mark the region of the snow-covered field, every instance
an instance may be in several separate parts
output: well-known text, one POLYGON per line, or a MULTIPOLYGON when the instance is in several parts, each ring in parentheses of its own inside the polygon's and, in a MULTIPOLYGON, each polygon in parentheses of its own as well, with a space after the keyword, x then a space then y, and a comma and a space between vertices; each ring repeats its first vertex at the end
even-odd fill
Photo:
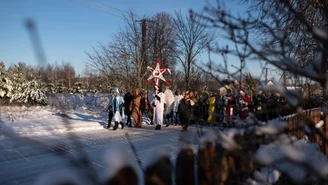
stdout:
MULTIPOLYGON (((50 98, 50 106, 29 106, 31 107, 23 106, 20 107, 16 106, 0 106, 0 120, 4 123, 7 130, 24 137, 47 136, 64 134, 68 132, 84 132, 102 130, 105 125, 107 124, 108 118, 106 109, 108 104, 109 98, 109 94, 58 94, 50 98)), ((150 121, 148 118, 144 117, 143 124, 147 125, 150 121)))
POLYGON ((86 132, 90 131, 103 130, 103 126, 107 123, 107 116, 106 112, 102 112, 76 111, 72 110, 68 111, 59 110, 51 107, 1 107, 1 119, 5 124, 5 126, 11 129, 11 131, 21 136, 26 137, 46 136, 55 135, 61 135, 71 131, 80 132, 86 132))

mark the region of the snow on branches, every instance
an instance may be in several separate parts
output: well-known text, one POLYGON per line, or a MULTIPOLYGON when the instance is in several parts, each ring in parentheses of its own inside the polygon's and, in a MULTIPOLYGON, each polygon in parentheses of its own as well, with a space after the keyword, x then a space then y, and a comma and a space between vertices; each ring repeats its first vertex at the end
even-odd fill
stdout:
POLYGON ((49 102, 48 98, 45 93, 44 89, 45 89, 43 84, 40 80, 36 79, 28 80, 27 75, 27 74, 22 73, 18 70, 9 70, 7 71, 3 69, 5 68, 1 68, 0 74, 0 98, 7 99, 11 103, 26 103, 46 105, 50 103, 49 102))

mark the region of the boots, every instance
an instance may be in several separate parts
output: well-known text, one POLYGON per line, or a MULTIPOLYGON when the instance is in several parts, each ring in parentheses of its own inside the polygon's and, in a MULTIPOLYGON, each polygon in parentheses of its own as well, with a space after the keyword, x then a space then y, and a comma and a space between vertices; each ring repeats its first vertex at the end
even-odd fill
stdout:
POLYGON ((116 120, 115 123, 113 130, 116 130, 118 127, 118 122, 116 120))
POLYGON ((122 122, 120 122, 122 129, 124 128, 124 123, 122 122))
POLYGON ((107 125, 106 124, 106 129, 109 129, 111 125, 111 123, 109 121, 107 125))
POLYGON ((161 125, 156 125, 155 130, 161 130, 161 125))
POLYGON ((182 127, 182 132, 187 132, 187 127, 188 126, 184 125, 182 127))

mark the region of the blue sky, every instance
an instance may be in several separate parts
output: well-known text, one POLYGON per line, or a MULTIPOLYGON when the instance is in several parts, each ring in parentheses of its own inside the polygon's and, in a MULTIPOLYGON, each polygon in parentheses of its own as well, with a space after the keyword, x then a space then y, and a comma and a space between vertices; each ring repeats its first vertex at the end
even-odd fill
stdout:
MULTIPOLYGON (((186 13, 189 9, 201 10, 205 4, 205 0, 0 0, 0 23, 1 27, 0 32, 0 61, 4 61, 7 67, 20 61, 33 66, 38 64, 27 29, 24 25, 25 19, 31 19, 35 21, 45 53, 47 62, 61 64, 63 61, 71 63, 74 67, 77 73, 82 74, 87 58, 85 52, 91 52, 93 46, 97 46, 98 42, 104 44, 110 42, 113 34, 117 33, 119 26, 123 26, 124 22, 117 12, 124 12, 131 10, 137 12, 139 16, 147 15, 151 16, 158 12, 164 11, 171 13, 175 10, 181 10, 186 13)), ((246 9, 242 4, 229 1, 226 6, 234 12, 241 12, 246 9)))

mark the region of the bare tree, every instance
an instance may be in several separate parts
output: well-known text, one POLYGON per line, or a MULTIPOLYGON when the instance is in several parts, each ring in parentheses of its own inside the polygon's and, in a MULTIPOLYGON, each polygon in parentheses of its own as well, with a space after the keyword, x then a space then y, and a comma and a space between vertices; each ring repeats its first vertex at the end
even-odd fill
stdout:
MULTIPOLYGON (((249 11, 255 11, 259 13, 256 19, 257 24, 255 28, 258 34, 262 36, 258 37, 264 40, 260 42, 268 51, 276 54, 294 58, 297 60, 299 68, 302 68, 306 66, 313 60, 320 48, 316 39, 311 33, 313 27, 320 28, 326 27, 328 22, 328 14, 326 10, 328 9, 328 3, 324 1, 316 0, 292 1, 261 1, 245 0, 253 5, 252 6, 249 11)), ((291 79, 300 83, 305 80, 300 80, 297 75, 291 74, 287 71, 283 72, 284 79, 286 79, 285 75, 293 76, 291 79)))
POLYGON ((109 84, 107 86, 111 87, 115 86, 127 90, 137 87, 144 88, 145 82, 145 78, 148 73, 147 66, 154 64, 156 60, 161 60, 165 67, 173 67, 175 64, 175 60, 172 54, 175 49, 174 32, 173 21, 171 16, 165 13, 161 13, 154 15, 152 19, 142 18, 140 19, 134 12, 129 11, 124 18, 126 24, 119 32, 114 35, 113 41, 106 45, 99 44, 98 48, 93 48, 93 53, 87 53, 89 60, 88 66, 101 76, 105 76, 109 84))
POLYGON ((175 31, 177 46, 177 51, 175 55, 177 59, 182 66, 186 88, 189 89, 190 87, 191 80, 193 77, 193 71, 197 71, 194 64, 196 63, 196 57, 203 51, 207 48, 208 44, 213 38, 211 34, 206 27, 203 26, 203 24, 199 24, 199 20, 200 22, 204 21, 198 18, 200 17, 191 17, 182 15, 181 11, 176 11, 174 20, 175 26, 175 31))
POLYGON ((311 27, 323 28, 327 26, 328 20, 328 14, 326 10, 328 9, 328 3, 324 1, 316 0, 290 1, 269 1, 265 0, 261 1, 245 0, 253 5, 251 6, 250 11, 255 11, 259 13, 256 19, 257 23, 256 27, 256 31, 266 37, 265 42, 268 42, 272 44, 271 50, 279 53, 284 52, 289 54, 297 58, 301 66, 303 66, 314 57, 318 48, 318 43, 314 37, 309 32, 311 27), (284 39, 275 39, 280 35, 284 39))
POLYGON ((63 69, 64 77, 66 80, 66 84, 65 84, 70 90, 75 82, 75 70, 73 66, 69 63, 63 63, 62 65, 63 69))
POLYGON ((175 59, 172 53, 174 53, 176 46, 174 31, 174 24, 172 16, 167 13, 163 12, 154 15, 151 20, 152 20, 149 25, 148 33, 149 41, 149 48, 151 58, 150 60, 154 63, 158 60, 160 60, 165 67, 173 67, 175 64, 175 59))
POLYGON ((145 65, 141 55, 141 35, 141 28, 138 22, 138 16, 134 12, 130 11, 124 17, 125 23, 125 27, 115 34, 113 41, 106 45, 99 44, 99 47, 93 49, 93 53, 86 53, 89 58, 88 66, 96 71, 101 76, 106 76, 107 85, 109 88, 116 87, 124 88, 122 89, 132 88, 136 86, 141 87, 143 78, 145 74, 143 68, 145 65))
POLYGON ((70 90, 75 82, 76 82, 75 70, 73 66, 69 63, 63 61, 61 65, 58 65, 57 62, 53 64, 48 64, 47 66, 35 67, 31 67, 31 71, 33 71, 33 76, 36 77, 41 78, 44 83, 51 86, 60 86, 60 88, 64 88, 68 90, 70 90))
MULTIPOLYGON (((306 14, 290 1, 282 0, 270 6, 271 12, 265 11, 262 13, 267 13, 265 19, 260 19, 249 14, 246 16, 236 16, 226 11, 221 4, 215 5, 208 4, 205 9, 205 15, 197 14, 208 22, 207 26, 217 28, 221 30, 226 38, 234 43, 244 51, 244 56, 249 60, 260 60, 271 64, 282 70, 287 71, 297 76, 307 77, 316 81, 323 85, 325 84, 325 76, 326 62, 322 62, 320 67, 314 65, 315 56, 322 52, 325 46, 325 38, 321 35, 324 32, 322 28, 311 22, 316 19, 307 20, 310 15, 306 14), (316 43, 315 51, 312 56, 305 57, 304 52, 302 48, 311 48, 314 52, 313 43, 316 43), (298 33, 297 31, 291 33, 289 26, 297 23, 297 27, 301 27, 303 31, 298 33), (310 67, 320 75, 314 75, 308 72, 310 67), (275 15, 277 12, 281 14, 280 16, 275 15), (289 14, 284 16, 287 12, 289 14)), ((212 50, 219 54, 234 54, 238 53, 236 49, 224 48, 216 48, 212 50)), ((320 7, 320 11, 312 13, 317 14, 319 12, 326 12, 325 3, 318 2, 317 6, 320 7)), ((325 54, 320 60, 327 60, 325 54)), ((326 13, 320 15, 322 20, 326 13)), ((269 3, 269 1, 260 1, 265 2, 269 3)), ((268 4, 267 9, 270 9, 268 4)))

